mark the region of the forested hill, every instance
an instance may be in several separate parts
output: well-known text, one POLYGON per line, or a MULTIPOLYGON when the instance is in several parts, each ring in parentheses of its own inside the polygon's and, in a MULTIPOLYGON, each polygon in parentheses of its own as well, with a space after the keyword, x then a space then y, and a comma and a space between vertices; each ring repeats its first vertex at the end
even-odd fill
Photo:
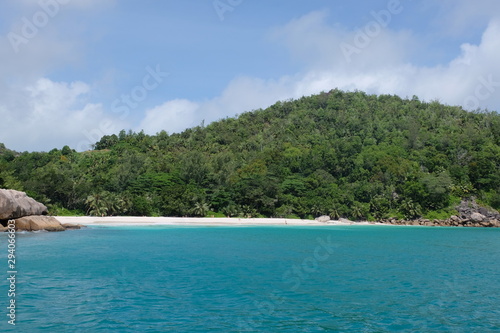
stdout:
POLYGON ((200 216, 204 215, 310 217, 326 214, 354 219, 377 219, 390 216, 445 218, 453 214, 453 207, 464 197, 476 196, 481 203, 500 209, 500 114, 493 112, 467 112, 459 107, 446 106, 436 102, 429 103, 387 95, 377 96, 358 92, 350 93, 333 90, 327 93, 285 102, 279 102, 267 109, 244 113, 236 118, 229 118, 172 135, 162 132, 154 136, 122 131, 119 135, 105 136, 96 145, 93 151, 78 153, 66 147, 46 153, 0 154, 0 186, 20 189, 48 204, 54 213, 61 213, 68 209, 96 215, 125 215, 200 216))

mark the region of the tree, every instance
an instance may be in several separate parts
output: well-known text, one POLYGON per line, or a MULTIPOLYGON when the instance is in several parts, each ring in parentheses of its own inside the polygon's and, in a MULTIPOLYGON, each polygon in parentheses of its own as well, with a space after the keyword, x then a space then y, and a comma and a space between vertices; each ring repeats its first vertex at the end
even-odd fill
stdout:
POLYGON ((418 204, 410 200, 403 200, 401 204, 400 209, 406 219, 415 219, 421 217, 422 212, 421 211, 421 206, 418 204))
POLYGON ((368 215, 368 205, 359 202, 355 202, 351 210, 351 215, 354 219, 358 221, 362 220, 366 220, 368 215))
POLYGON ((222 209, 222 211, 228 218, 231 217, 237 216, 241 213, 238 210, 237 206, 233 204, 230 204, 222 209))
POLYGON ((96 193, 92 195, 89 195, 85 201, 85 203, 87 206, 87 214, 91 215, 92 216, 106 216, 108 212, 109 208, 108 204, 109 204, 107 196, 108 192, 102 192, 100 193, 96 193))
POLYGON ((264 110, 257 110, 169 135, 163 131, 154 136, 129 131, 103 137, 94 145, 97 150, 78 153, 67 146, 49 152, 17 153, 0 144, 0 186, 25 190, 36 198, 57 207, 63 207, 99 215, 121 214, 171 216, 205 215, 208 210, 203 204, 228 216, 285 216, 294 215, 304 218, 314 215, 330 214, 334 218, 345 216, 357 219, 382 219, 391 214, 413 217, 433 215, 451 210, 453 203, 463 197, 474 195, 485 203, 497 207, 500 194, 500 115, 496 112, 484 111, 472 113, 457 107, 388 95, 375 96, 364 93, 333 90, 320 95, 279 102, 264 110))
POLYGON ((210 207, 207 202, 201 201, 200 201, 195 203, 193 209, 192 208, 192 212, 195 216, 204 217, 205 217, 210 209, 210 207))
POLYGON ((378 220, 380 220, 386 218, 388 213, 390 209, 390 200, 383 196, 379 195, 380 196, 376 196, 371 200, 370 205, 370 211, 374 218, 378 220))

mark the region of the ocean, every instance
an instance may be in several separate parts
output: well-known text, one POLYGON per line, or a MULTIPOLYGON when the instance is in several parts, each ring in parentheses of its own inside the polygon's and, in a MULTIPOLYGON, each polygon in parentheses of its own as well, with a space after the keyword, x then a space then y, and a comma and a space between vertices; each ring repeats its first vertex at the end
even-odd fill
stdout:
POLYGON ((15 327, 8 323, 9 287, 7 260, 7 235, 0 235, 1 265, 4 277, 0 285, 0 303, 4 313, 0 322, 1 332, 282 332, 500 332, 500 229, 375 226, 282 227, 205 227, 145 226, 141 227, 96 227, 59 233, 19 233, 16 238, 15 327))

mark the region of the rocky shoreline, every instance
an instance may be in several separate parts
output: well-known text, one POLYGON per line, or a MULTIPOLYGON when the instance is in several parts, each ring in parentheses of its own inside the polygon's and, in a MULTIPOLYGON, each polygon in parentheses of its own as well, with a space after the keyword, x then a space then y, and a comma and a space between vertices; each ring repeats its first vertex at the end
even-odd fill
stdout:
POLYGON ((462 219, 456 216, 453 216, 448 219, 444 220, 433 219, 435 220, 423 219, 410 220, 386 219, 378 222, 385 224, 396 225, 431 226, 454 227, 493 227, 500 228, 500 221, 495 219, 490 220, 484 219, 462 219))
POLYGON ((83 226, 74 224, 63 224, 54 217, 46 215, 49 213, 47 207, 28 196, 23 192, 11 190, 0 189, 0 232, 7 232, 9 221, 14 221, 15 231, 64 231, 70 229, 79 229, 83 226))
POLYGON ((416 219, 399 219, 394 217, 374 222, 365 221, 361 222, 355 222, 341 217, 338 221, 331 220, 330 216, 326 215, 316 218, 316 221, 328 224, 336 223, 340 222, 341 223, 350 225, 363 223, 368 224, 406 225, 413 226, 431 226, 454 227, 481 227, 500 228, 500 213, 494 210, 488 209, 479 205, 474 198, 464 200, 456 207, 457 215, 454 215, 447 219, 426 219, 422 218, 416 219))
POLYGON ((500 213, 480 206, 474 198, 467 200, 463 200, 456 208, 458 214, 450 217, 450 218, 443 220, 434 219, 434 220, 425 219, 407 220, 400 220, 393 218, 380 221, 381 223, 395 225, 415 225, 430 226, 463 227, 500 227, 500 213))
MULTIPOLYGON (((38 202, 26 195, 26 193, 13 190, 8 190, 0 189, 0 232, 4 232, 8 230, 7 225, 11 221, 15 221, 15 231, 63 231, 71 229, 79 229, 86 226, 78 223, 62 223, 53 216, 48 216, 48 211, 46 206, 38 202)), ((462 227, 481 227, 500 228, 500 213, 481 207, 473 198, 469 200, 464 200, 456 208, 458 214, 444 220, 435 219, 433 220, 420 218, 420 219, 409 220, 393 218, 386 219, 376 222, 365 222, 371 224, 377 224, 423 226, 462 227)), ((355 222, 344 219, 337 221, 332 221, 328 215, 317 217, 313 222, 329 224, 336 222, 347 224, 358 224, 355 222)), ((185 223, 184 219, 167 218, 163 218, 162 223, 185 223)), ((193 224, 203 224, 199 221, 203 220, 207 224, 217 224, 218 222, 213 219, 191 219, 197 221, 193 224)), ((286 220, 282 224, 299 224, 310 225, 304 221, 286 220)), ((233 220, 229 220, 222 223, 231 224, 235 224, 241 223, 240 218, 237 223, 233 220)), ((76 220, 71 219, 65 222, 79 222, 84 220, 84 218, 76 218, 76 220)), ((279 224, 275 218, 263 224, 279 224)), ((127 224, 135 222, 134 218, 125 218, 127 224)), ((145 221, 136 222, 142 225, 152 219, 150 218, 143 218, 145 221)), ((255 218, 250 221, 245 221, 245 223, 252 224, 258 224, 255 218)), ((118 223, 115 218, 108 218, 118 223)), ((104 220, 104 218, 98 218, 98 220, 104 220)))

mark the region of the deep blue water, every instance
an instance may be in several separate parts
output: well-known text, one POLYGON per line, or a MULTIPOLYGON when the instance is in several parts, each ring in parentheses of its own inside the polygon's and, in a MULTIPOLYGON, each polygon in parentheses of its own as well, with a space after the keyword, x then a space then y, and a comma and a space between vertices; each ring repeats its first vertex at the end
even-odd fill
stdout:
POLYGON ((0 331, 37 332, 491 332, 500 331, 500 229, 466 228, 442 228, 375 226, 323 227, 102 227, 59 233, 17 234, 17 313, 15 330, 7 322, 7 260, 6 235, 0 235, 1 266, 0 301, 3 312, 0 323, 0 331))

